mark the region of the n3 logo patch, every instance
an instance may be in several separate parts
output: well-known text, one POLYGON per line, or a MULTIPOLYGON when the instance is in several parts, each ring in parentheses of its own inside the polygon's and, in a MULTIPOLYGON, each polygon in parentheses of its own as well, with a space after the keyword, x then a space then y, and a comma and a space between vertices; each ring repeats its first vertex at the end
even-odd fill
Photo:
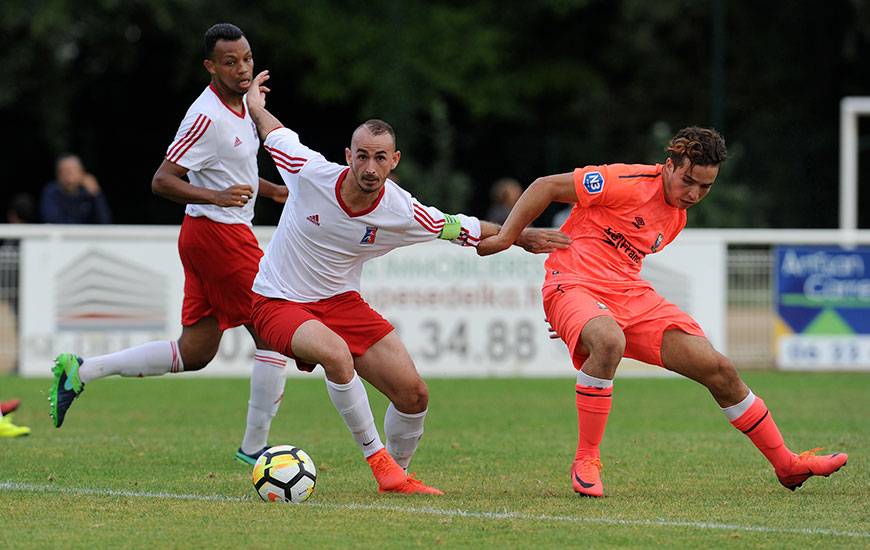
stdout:
POLYGON ((583 183, 584 187, 589 194, 599 194, 603 189, 604 183, 604 179, 600 172, 596 171, 591 171, 584 174, 583 183))

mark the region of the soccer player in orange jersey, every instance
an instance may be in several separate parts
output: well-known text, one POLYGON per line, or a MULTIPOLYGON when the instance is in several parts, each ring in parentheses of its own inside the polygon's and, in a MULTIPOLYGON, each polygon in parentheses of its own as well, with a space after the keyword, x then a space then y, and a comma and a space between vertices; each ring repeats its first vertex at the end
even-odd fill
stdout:
POLYGON ((507 248, 527 225, 537 218, 551 202, 576 203, 561 230, 572 238, 571 247, 551 253, 545 264, 547 272, 543 290, 544 312, 554 332, 566 342, 578 375, 576 386, 579 440, 571 472, 573 490, 585 496, 603 497, 599 448, 611 407, 615 370, 623 356, 664 367, 705 385, 733 426, 744 433, 771 463, 781 484, 792 491, 813 475, 828 476, 847 463, 846 453, 817 456, 812 450, 797 455, 788 449, 765 403, 744 384, 730 360, 713 348, 694 319, 657 294, 651 285, 639 276, 644 256, 657 252, 673 241, 686 224, 686 210, 701 201, 710 191, 726 156, 725 140, 714 130, 690 126, 679 131, 669 142, 665 164, 647 165, 614 164, 579 168, 573 172, 539 178, 524 192, 498 234, 481 241, 477 253, 487 255, 507 248))

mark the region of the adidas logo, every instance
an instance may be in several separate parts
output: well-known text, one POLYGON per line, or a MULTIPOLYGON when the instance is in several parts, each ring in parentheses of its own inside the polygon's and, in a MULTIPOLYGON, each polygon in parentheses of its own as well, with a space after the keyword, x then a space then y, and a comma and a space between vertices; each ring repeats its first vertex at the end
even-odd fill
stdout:
POLYGON ((242 142, 239 137, 236 137, 234 143, 234 147, 237 147, 242 144, 242 142))
POLYGON ((318 226, 320 226, 319 217, 318 213, 307 217, 306 219, 312 223, 318 226))

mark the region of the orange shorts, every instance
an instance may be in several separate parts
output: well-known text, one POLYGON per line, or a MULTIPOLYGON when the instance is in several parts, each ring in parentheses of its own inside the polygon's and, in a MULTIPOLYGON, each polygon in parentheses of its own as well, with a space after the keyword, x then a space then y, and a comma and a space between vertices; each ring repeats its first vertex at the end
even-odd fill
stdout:
POLYGON ((203 217, 185 216, 179 233, 178 248, 185 275, 184 294, 182 309, 182 326, 190 326, 208 316, 216 318, 220 331, 250 323, 253 294, 251 288, 257 272, 262 252, 250 227, 243 224, 222 224, 203 217))
POLYGON ((623 331, 626 341, 624 356, 662 367, 661 345, 664 332, 672 328, 681 330, 689 334, 704 337, 704 332, 694 319, 660 296, 651 288, 616 289, 600 288, 595 289, 576 283, 563 283, 547 282, 543 288, 544 312, 550 325, 567 345, 575 368, 579 370, 588 356, 582 352, 581 333, 587 322, 596 317, 605 316, 612 317, 623 331))
MULTIPOLYGON (((270 349, 293 359, 291 346, 293 335, 302 324, 309 320, 318 320, 342 338, 347 344, 352 356, 357 357, 361 356, 374 344, 394 330, 393 326, 367 304, 356 291, 349 291, 320 301, 304 303, 265 297, 255 293, 254 298, 252 316, 255 328, 260 338, 267 343, 270 349)), ((313 369, 313 365, 297 361, 298 369, 309 371, 313 369)))

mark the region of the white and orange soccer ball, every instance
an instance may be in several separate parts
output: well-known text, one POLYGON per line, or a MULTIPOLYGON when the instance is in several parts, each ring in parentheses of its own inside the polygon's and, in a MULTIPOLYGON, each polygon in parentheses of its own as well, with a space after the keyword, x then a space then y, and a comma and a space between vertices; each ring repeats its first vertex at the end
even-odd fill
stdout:
POLYGON ((291 445, 280 445, 268 449, 259 458, 253 468, 252 482, 259 495, 264 501, 271 502, 275 501, 293 503, 302 503, 310 497, 314 490, 316 482, 316 468, 314 462, 304 450, 291 445))

